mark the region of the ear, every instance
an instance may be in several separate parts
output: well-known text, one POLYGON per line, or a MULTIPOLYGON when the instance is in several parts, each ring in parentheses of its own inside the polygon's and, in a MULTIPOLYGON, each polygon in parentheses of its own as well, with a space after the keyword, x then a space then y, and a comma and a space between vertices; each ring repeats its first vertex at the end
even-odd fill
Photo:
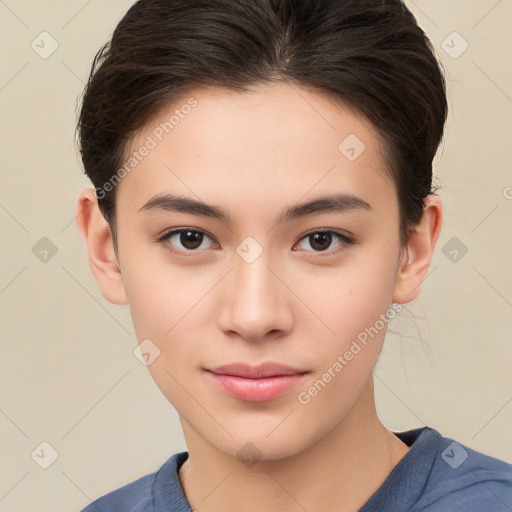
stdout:
POLYGON ((76 205, 76 221, 87 250, 90 267, 100 287, 102 294, 109 302, 119 305, 124 305, 128 304, 120 269, 120 266, 115 253, 111 230, 99 207, 94 189, 85 189, 80 193, 76 205))
POLYGON ((407 303, 416 298, 419 293, 421 286, 430 265, 434 249, 440 233, 442 224, 442 205, 439 197, 431 194, 426 199, 424 212, 420 221, 410 233, 408 241, 401 254, 392 302, 401 303, 407 303))

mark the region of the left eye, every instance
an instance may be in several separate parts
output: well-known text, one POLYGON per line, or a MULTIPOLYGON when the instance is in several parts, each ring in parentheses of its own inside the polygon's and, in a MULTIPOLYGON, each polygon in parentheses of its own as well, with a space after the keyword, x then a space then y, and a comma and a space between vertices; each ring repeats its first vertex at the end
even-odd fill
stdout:
POLYGON ((315 231, 317 232, 312 232, 304 236, 301 240, 307 241, 310 247, 314 249, 313 253, 314 252, 327 252, 326 250, 331 244, 334 238, 338 240, 338 249, 328 252, 336 252, 342 248, 353 243, 351 239, 344 235, 340 233, 333 231, 315 231))
MULTIPOLYGON (((177 242, 181 244, 184 250, 175 250, 171 248, 172 252, 182 254, 198 252, 206 239, 213 240, 208 234, 201 230, 182 228, 182 229, 170 231, 162 236, 158 241, 163 243, 169 241, 171 246, 176 246, 177 242)), ((306 241, 313 250, 313 252, 325 252, 331 245, 334 239, 338 239, 338 248, 331 252, 336 252, 342 248, 353 243, 351 239, 344 235, 335 231, 315 231, 307 234, 299 240, 306 241)))

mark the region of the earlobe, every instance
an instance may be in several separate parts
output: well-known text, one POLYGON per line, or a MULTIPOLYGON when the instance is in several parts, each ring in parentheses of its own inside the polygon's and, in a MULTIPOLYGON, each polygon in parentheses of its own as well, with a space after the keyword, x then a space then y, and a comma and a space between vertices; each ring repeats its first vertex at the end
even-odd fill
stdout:
POLYGON ((100 287, 102 294, 109 302, 119 305, 124 305, 128 304, 119 264, 114 248, 110 227, 100 211, 94 189, 85 189, 80 193, 76 205, 76 216, 77 224, 86 247, 90 267, 100 287))
POLYGON ((393 296, 393 302, 405 304, 412 301, 419 293, 421 285, 427 274, 432 258, 436 243, 440 234, 442 223, 442 206, 440 198, 432 194, 427 197, 424 212, 420 221, 410 233, 408 241, 401 254, 393 296))

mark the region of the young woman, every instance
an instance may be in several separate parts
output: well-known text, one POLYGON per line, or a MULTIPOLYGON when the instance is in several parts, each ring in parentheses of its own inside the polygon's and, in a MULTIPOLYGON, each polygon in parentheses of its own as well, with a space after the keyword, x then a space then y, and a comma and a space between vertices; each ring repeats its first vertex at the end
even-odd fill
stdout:
POLYGON ((512 465, 465 447, 428 426, 405 432, 391 432, 379 421, 375 405, 372 372, 381 350, 389 320, 418 295, 430 263, 442 224, 442 205, 432 188, 432 161, 442 138, 447 109, 445 82, 431 44, 401 0, 140 0, 128 11, 96 58, 85 92, 78 127, 84 169, 96 188, 82 191, 77 206, 77 222, 87 247, 91 268, 107 301, 129 305, 142 357, 159 388, 178 412, 189 451, 173 454, 159 470, 93 501, 83 512, 337 511, 426 511, 503 512, 512 510, 512 465))

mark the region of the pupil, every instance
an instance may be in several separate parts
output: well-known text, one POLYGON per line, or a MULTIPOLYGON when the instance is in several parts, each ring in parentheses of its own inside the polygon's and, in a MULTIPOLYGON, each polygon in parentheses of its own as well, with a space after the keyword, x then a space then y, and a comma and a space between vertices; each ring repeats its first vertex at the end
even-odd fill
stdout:
POLYGON ((325 242, 327 242, 327 248, 330 244, 332 239, 332 235, 328 233, 317 233, 310 236, 313 238, 313 243, 310 242, 312 247, 321 250, 326 248, 325 246, 325 242), (315 247, 315 246, 318 242, 320 243, 320 247, 315 247))
POLYGON ((184 247, 188 249, 194 249, 200 246, 202 242, 202 235, 196 232, 192 231, 185 231, 181 233, 180 240, 184 247))

